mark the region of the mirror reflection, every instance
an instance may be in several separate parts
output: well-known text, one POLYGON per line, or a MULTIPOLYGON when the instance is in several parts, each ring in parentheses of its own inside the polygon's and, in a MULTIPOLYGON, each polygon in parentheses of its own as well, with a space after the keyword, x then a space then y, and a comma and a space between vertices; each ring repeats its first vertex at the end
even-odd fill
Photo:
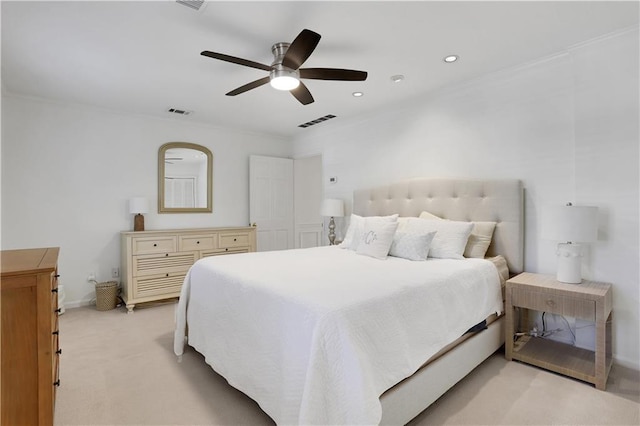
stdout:
POLYGON ((207 148, 194 144, 179 142, 171 142, 160 147, 159 158, 159 212, 211 212, 212 164, 212 154, 207 148))

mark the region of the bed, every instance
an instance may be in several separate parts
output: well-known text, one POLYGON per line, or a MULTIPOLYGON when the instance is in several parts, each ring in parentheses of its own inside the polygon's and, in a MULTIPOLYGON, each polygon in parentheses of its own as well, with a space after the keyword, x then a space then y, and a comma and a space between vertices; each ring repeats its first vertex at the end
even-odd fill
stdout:
MULTIPOLYGON (((431 259, 420 263, 392 257, 381 260, 336 246, 281 252, 250 253, 201 260, 192 267, 185 281, 176 313, 175 352, 179 357, 183 353, 188 327, 188 344, 203 354, 207 362, 233 386, 257 401, 261 408, 279 424, 406 424, 504 343, 502 308, 498 270, 485 259, 431 259), (477 333, 465 333, 469 326, 487 320, 487 328, 477 333), (426 288, 442 291, 445 296, 437 300, 426 288)), ((510 180, 413 179, 382 187, 354 191, 353 212, 362 216, 385 216, 418 217, 424 210, 440 218, 455 221, 496 223, 487 256, 501 255, 512 274, 523 270, 523 203, 521 182, 510 180)))

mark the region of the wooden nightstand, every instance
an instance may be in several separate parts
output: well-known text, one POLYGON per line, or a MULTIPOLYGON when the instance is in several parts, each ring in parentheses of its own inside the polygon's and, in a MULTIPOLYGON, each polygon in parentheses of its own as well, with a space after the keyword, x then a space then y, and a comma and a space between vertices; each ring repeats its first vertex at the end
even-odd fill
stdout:
POLYGON ((505 351, 507 360, 517 360, 595 384, 597 389, 605 390, 608 376, 612 363, 611 323, 612 319, 612 295, 611 284, 583 280, 581 284, 568 284, 557 281, 553 276, 529 273, 522 273, 506 281, 505 305, 506 319, 505 351), (595 322, 596 334, 594 352, 548 339, 526 335, 515 338, 514 308, 519 308, 519 314, 520 332, 530 331, 527 310, 541 311, 573 317, 595 322))

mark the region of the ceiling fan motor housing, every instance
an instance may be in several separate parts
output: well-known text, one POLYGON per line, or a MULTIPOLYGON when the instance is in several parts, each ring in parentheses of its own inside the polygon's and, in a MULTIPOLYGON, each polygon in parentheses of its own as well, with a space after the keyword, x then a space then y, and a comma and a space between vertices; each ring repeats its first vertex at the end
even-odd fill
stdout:
POLYGON ((271 65, 272 69, 270 72, 270 82, 273 87, 279 90, 291 90, 295 88, 299 85, 300 76, 298 71, 284 66, 282 64, 283 59, 291 43, 280 42, 273 45, 271 50, 274 56, 274 60, 271 65))

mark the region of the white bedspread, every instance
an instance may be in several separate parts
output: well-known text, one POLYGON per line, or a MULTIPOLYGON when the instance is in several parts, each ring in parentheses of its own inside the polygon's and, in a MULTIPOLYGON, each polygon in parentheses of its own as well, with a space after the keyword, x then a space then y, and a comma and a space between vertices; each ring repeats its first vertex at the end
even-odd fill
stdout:
POLYGON ((174 349, 177 356, 183 354, 185 338, 185 326, 188 321, 188 343, 205 356, 206 361, 232 385, 252 398, 279 424, 377 424, 381 418, 380 396, 384 391, 415 372, 425 360, 491 314, 503 310, 498 272, 491 262, 480 259, 450 260, 438 259, 416 262, 391 257, 380 261, 335 246, 318 248, 209 257, 196 262, 186 277, 177 309, 174 349))

